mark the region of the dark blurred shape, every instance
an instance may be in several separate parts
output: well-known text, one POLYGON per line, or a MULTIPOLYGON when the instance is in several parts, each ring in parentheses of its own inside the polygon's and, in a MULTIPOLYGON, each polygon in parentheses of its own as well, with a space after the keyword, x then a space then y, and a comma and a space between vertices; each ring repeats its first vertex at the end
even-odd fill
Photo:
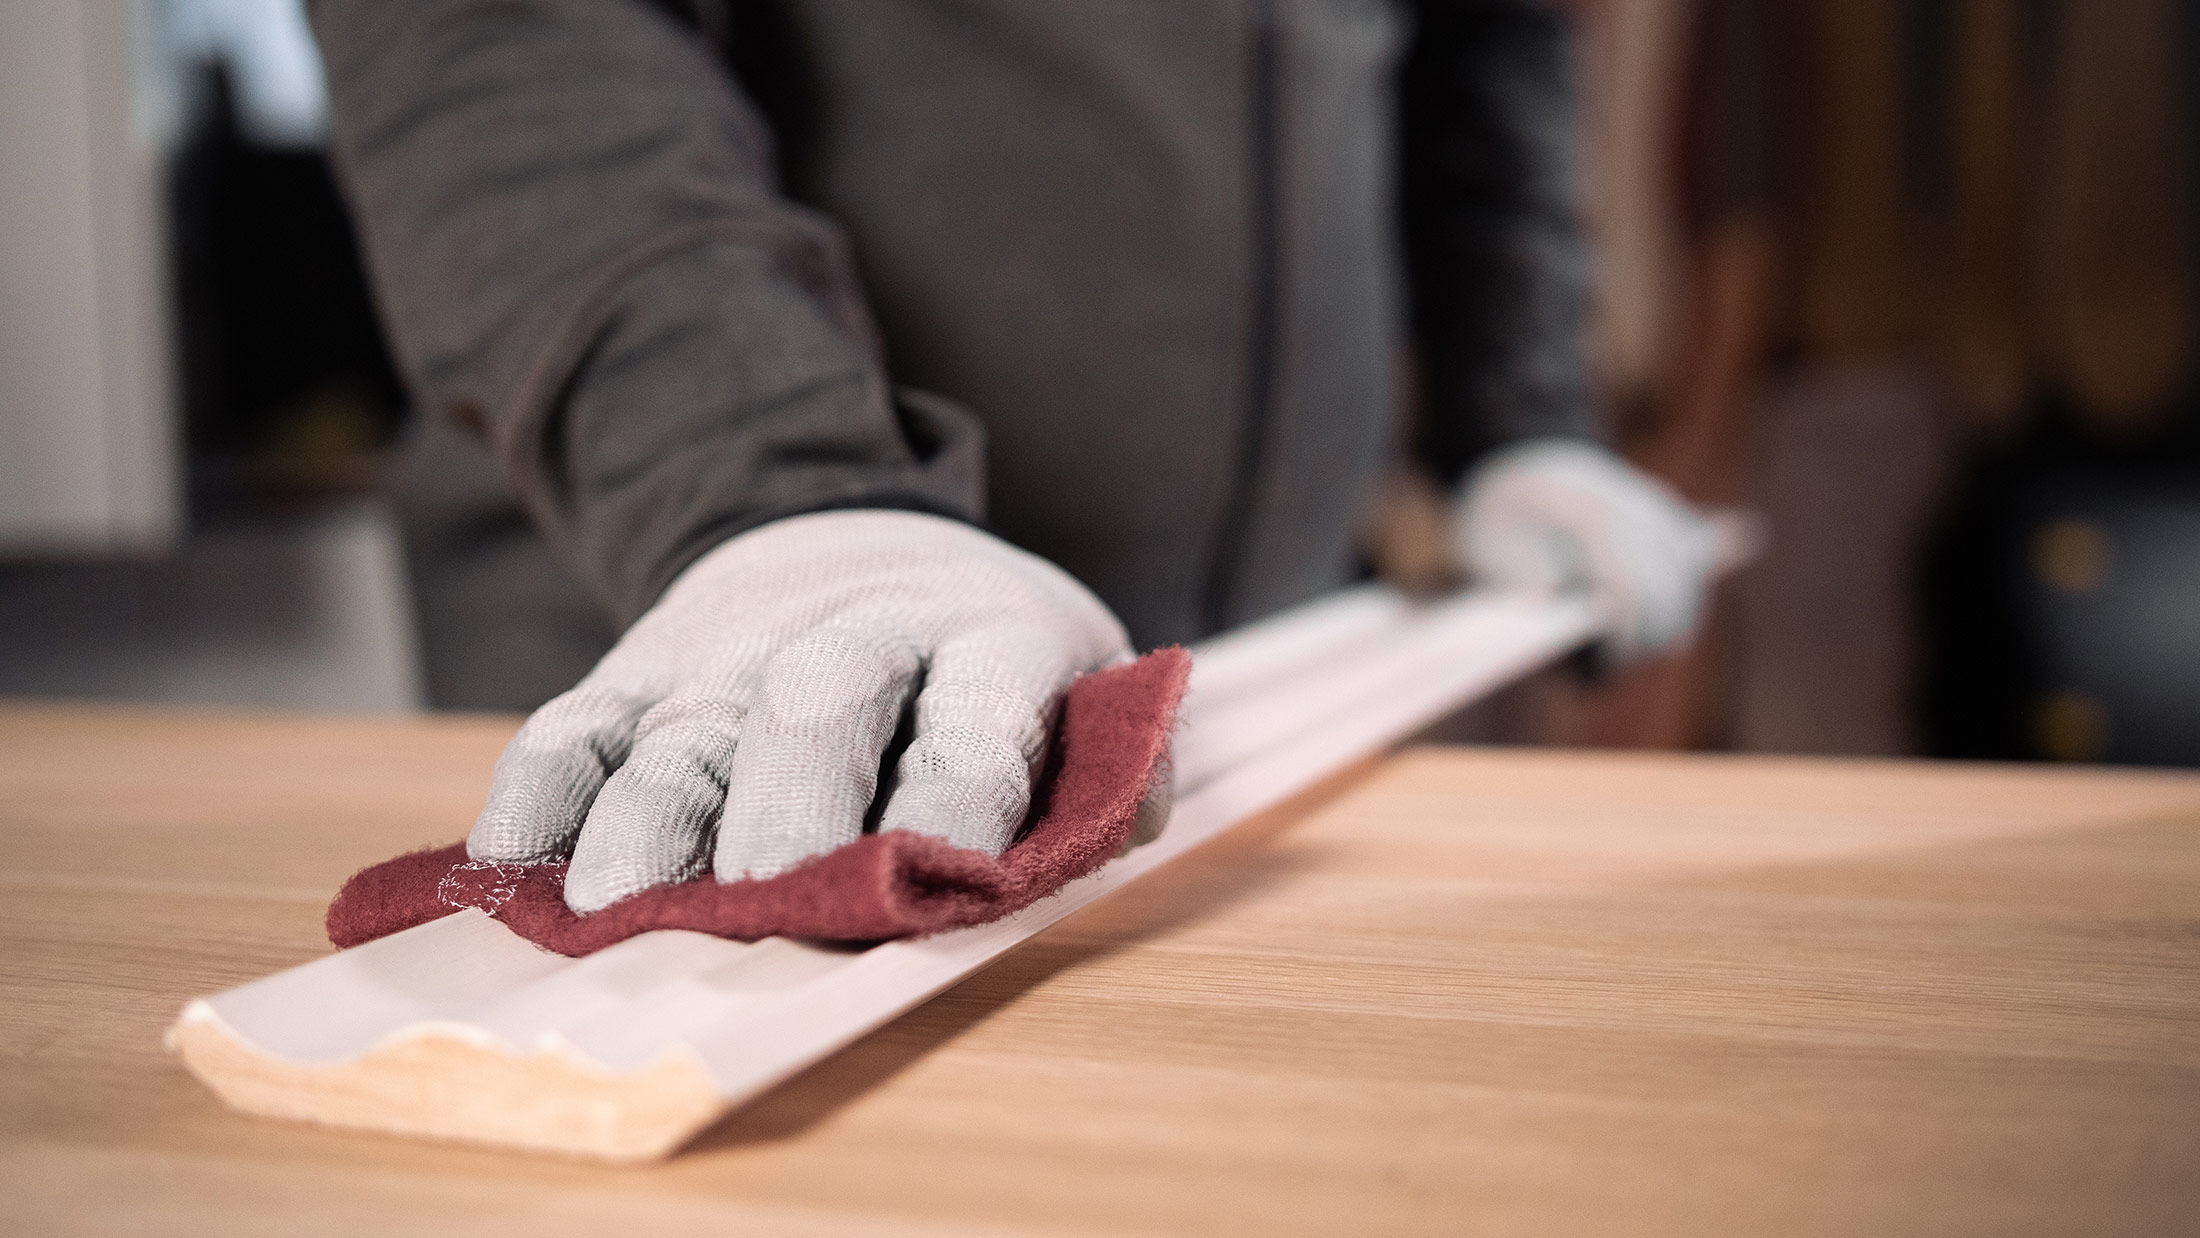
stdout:
POLYGON ((323 158, 316 150, 257 146, 241 138, 226 68, 214 61, 203 66, 206 105, 175 163, 173 197, 182 402, 195 505, 218 507, 270 494, 363 491, 377 482, 379 455, 394 437, 405 401, 378 327, 350 225, 323 158))
POLYGON ((2040 435, 2020 448, 1990 455, 1975 469, 1964 504, 1937 548, 1927 585, 1933 619, 1934 674, 1927 684, 1927 714, 1936 753, 1957 757, 2095 760, 2139 764, 2200 765, 2200 470, 2192 466, 2190 448, 2168 443, 2144 454, 2104 451, 2067 431, 2040 435))
POLYGON ((1922 582, 1932 652, 1921 693, 1930 752, 1946 756, 2200 765, 2200 409, 2192 384, 2200 315, 2195 308, 2194 7, 2171 0, 2089 0, 2085 3, 1943 0, 1952 19, 1943 53, 1951 73, 1943 133, 1950 167, 1941 235, 1951 242, 1940 262, 1951 312, 1939 319, 1939 352, 1973 442, 1922 582))

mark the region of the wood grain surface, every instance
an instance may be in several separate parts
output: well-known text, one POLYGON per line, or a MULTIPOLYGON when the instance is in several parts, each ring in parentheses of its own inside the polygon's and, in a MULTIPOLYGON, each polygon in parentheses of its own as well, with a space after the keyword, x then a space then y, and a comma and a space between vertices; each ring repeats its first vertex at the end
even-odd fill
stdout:
POLYGON ((325 897, 357 865, 464 832, 509 719, 366 721, 13 706, 0 709, 0 1222, 8 1233, 695 1232, 2190 1233, 2200 1228, 2200 776, 1862 762, 1414 749, 1243 829, 1056 927, 991 968, 735 1115, 670 1164, 626 1171, 235 1117, 160 1051, 160 1033, 184 1000, 317 956, 325 897))

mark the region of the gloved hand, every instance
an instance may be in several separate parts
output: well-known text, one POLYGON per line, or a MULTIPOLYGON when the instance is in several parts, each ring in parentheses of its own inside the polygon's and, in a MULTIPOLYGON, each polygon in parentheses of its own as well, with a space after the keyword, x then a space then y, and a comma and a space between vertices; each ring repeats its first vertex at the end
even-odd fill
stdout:
POLYGON ((1688 633, 1697 621, 1716 554, 1715 530, 1667 486, 1599 445, 1573 440, 1546 439, 1522 443, 1495 452, 1469 472, 1453 505, 1448 538, 1452 556, 1473 578, 1505 587, 1547 591, 1586 590, 1609 622, 1606 652, 1623 662, 1663 648, 1688 633))
POLYGON ((498 760, 487 805, 467 841, 473 859, 529 863, 571 858, 564 896, 574 910, 587 913, 652 885, 687 879, 710 867, 721 880, 773 875, 856 838, 867 823, 886 750, 914 693, 912 736, 889 780, 878 828, 933 834, 957 846, 1002 852, 1025 816, 1055 707, 1073 678, 1130 656, 1127 634, 1103 603, 1061 569, 977 529, 933 515, 867 510, 815 513, 782 519, 738 535, 693 562, 580 684, 534 712, 498 760))

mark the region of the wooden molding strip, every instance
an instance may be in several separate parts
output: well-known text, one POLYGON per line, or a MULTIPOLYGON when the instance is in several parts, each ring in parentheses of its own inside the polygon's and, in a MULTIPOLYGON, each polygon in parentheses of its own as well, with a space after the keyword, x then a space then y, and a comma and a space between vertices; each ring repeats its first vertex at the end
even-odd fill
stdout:
POLYGON ((1475 592, 1418 605, 1380 587, 1360 587, 1314 602, 1199 647, 1176 754, 1178 801, 1162 836, 1023 911, 982 926, 854 950, 776 939, 741 944, 691 932, 650 932, 577 961, 543 952, 473 909, 188 1004, 166 1038, 191 1071, 234 1108, 256 1114, 624 1161, 662 1158, 727 1111, 963 978, 1059 919, 1593 637, 1597 621, 1585 601, 1475 592))

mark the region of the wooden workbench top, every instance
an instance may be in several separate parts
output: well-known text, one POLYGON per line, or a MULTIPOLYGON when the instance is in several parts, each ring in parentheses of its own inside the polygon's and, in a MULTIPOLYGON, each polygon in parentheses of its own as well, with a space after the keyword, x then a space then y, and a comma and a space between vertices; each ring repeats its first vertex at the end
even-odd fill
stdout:
POLYGON ((10 706, 0 720, 0 1230, 312 1234, 421 1231, 828 1232, 1122 1231, 1707 1233, 2200 1232, 2200 775, 1418 748, 1260 822, 1056 927, 1005 960, 736 1115, 671 1164, 627 1171, 319 1130, 231 1115, 160 1051, 160 1033, 184 1001, 317 956, 325 898, 358 865, 465 832, 509 719, 339 720, 10 706))

